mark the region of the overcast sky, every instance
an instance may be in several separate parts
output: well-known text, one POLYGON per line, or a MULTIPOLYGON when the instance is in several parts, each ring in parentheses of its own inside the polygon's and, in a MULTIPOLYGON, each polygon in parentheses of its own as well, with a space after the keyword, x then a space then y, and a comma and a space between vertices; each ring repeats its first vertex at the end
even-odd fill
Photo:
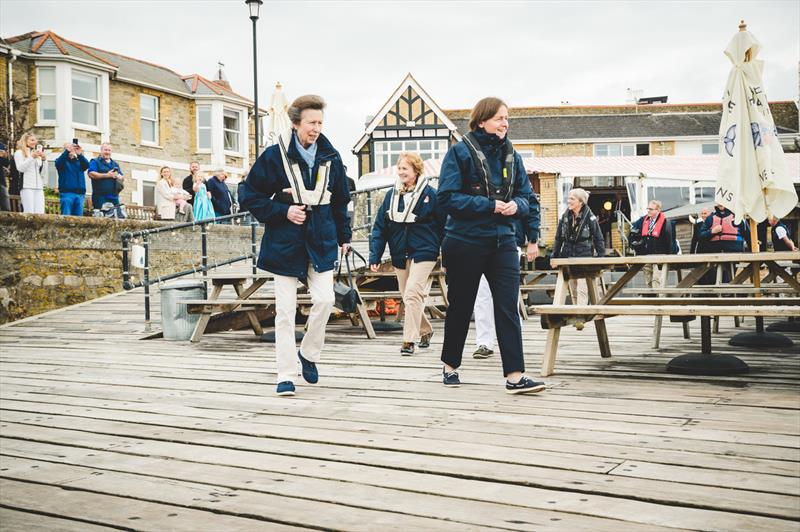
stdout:
MULTIPOLYGON (((356 162, 350 151, 363 132, 365 116, 375 114, 409 71, 443 109, 468 108, 484 95, 502 96, 511 106, 559 105, 563 100, 578 105, 625 103, 627 88, 642 89, 645 95, 668 95, 670 103, 719 101, 730 65, 723 52, 742 18, 763 46, 760 58, 765 61, 764 85, 770 100, 797 100, 800 50, 800 2, 752 0, 745 2, 703 1, 544 2, 526 1, 287 1, 265 0, 258 23, 260 106, 266 107, 276 81, 281 81, 289 100, 303 93, 321 93, 329 103, 324 130, 350 165, 356 162)), ((234 90, 250 98, 253 93, 252 44, 251 24, 244 0, 82 0, 0 0, 0 34, 5 37, 47 28, 71 40, 156 63, 183 74, 198 73, 211 78, 220 59, 234 90)))

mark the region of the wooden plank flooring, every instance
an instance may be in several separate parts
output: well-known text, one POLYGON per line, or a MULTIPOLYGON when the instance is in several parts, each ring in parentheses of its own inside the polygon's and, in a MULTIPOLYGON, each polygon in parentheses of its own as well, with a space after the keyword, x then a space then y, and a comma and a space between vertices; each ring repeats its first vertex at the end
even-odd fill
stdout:
MULTIPOLYGON (((480 361, 465 355, 460 389, 445 389, 441 384, 439 356, 444 322, 436 321, 432 347, 411 357, 399 357, 400 333, 384 333, 370 341, 346 320, 331 322, 318 386, 300 385, 293 399, 274 396, 274 349, 246 331, 209 334, 198 344, 145 339, 141 291, 111 296, 0 327, 0 530, 20 530, 400 530, 791 530, 800 528, 800 335, 791 335, 797 346, 776 352, 751 352, 726 345, 730 335, 754 327, 751 318, 739 329, 726 317, 713 341, 714 353, 736 353, 751 365, 751 374, 734 377, 691 377, 667 374, 663 367, 675 355, 699 351, 699 320, 691 323, 693 339, 683 340, 681 324, 665 323, 660 351, 651 350, 652 317, 618 317, 607 320, 613 358, 600 359, 592 324, 583 331, 563 329, 555 375, 547 379, 548 391, 534 396, 508 396, 503 392, 499 356, 480 361)), ((527 362, 532 376, 537 375, 546 336, 537 318, 523 323, 527 362)), ((158 329, 158 290, 152 303, 154 328, 158 329)))

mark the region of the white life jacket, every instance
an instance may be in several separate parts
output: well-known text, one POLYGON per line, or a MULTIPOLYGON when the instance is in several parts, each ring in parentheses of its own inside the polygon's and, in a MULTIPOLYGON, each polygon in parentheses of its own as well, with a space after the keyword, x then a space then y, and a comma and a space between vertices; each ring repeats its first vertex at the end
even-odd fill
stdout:
POLYGON ((298 164, 289 159, 287 151, 287 147, 293 140, 293 132, 290 128, 289 132, 279 135, 278 140, 281 154, 281 158, 285 172, 289 181, 291 192, 294 203, 311 206, 330 205, 331 193, 328 188, 331 160, 320 164, 318 171, 314 189, 310 190, 306 188, 304 181, 302 172, 298 164))
POLYGON ((412 191, 405 194, 404 208, 401 212, 399 209, 399 200, 402 195, 400 191, 402 187, 402 183, 398 180, 392 192, 389 208, 387 214, 390 220, 397 223, 414 223, 416 220, 416 215, 412 213, 423 194, 429 179, 419 177, 415 187, 412 191))

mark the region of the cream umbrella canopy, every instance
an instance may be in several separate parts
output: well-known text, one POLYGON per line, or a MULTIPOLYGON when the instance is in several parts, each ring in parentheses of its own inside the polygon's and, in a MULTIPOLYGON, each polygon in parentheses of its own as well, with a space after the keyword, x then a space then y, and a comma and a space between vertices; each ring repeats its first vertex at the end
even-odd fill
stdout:
POLYGON ((285 95, 282 90, 282 84, 278 82, 272 95, 269 109, 270 123, 270 127, 268 135, 267 144, 271 145, 276 143, 279 135, 282 134, 291 128, 291 123, 288 114, 289 103, 285 95))
POLYGON ((733 64, 728 79, 723 100, 723 111, 719 134, 721 145, 715 201, 730 209, 739 222, 746 216, 757 222, 761 222, 771 215, 781 218, 790 212, 798 201, 792 180, 788 173, 783 152, 762 82, 763 61, 756 59, 761 47, 756 38, 747 30, 743 20, 739 27, 740 31, 735 35, 726 49, 725 54, 733 64))

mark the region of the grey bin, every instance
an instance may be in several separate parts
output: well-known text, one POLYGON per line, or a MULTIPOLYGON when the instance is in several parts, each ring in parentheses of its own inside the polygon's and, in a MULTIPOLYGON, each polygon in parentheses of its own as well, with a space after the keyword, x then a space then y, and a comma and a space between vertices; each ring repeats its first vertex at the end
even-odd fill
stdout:
POLYGON ((200 317, 200 314, 189 314, 187 306, 177 303, 182 300, 203 299, 205 294, 203 281, 177 281, 160 287, 161 307, 161 319, 164 340, 189 340, 200 317))

